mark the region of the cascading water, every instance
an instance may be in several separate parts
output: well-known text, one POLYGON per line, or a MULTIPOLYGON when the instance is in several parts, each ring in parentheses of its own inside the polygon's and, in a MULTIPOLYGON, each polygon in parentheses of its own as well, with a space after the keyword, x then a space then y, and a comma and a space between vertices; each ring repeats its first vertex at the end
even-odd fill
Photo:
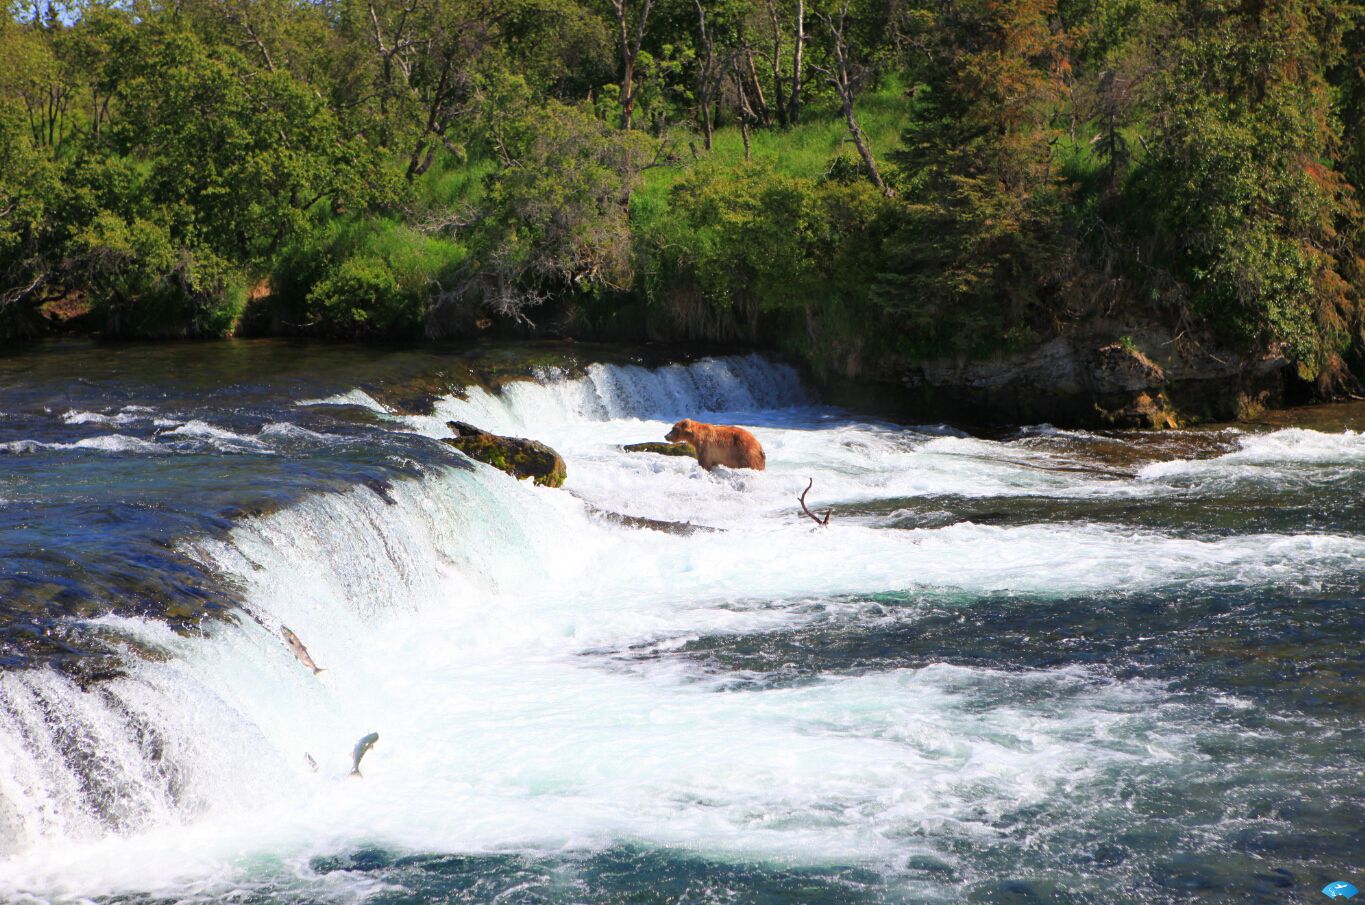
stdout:
POLYGON ((1133 901, 1274 897, 1287 881, 1260 861, 1271 839, 1292 885, 1346 866, 1361 798, 1359 726, 1321 703, 1345 668, 1311 640, 1301 652, 1322 674, 1309 689, 1276 680, 1281 660, 1230 657, 1267 631, 1344 638, 1365 580, 1365 539, 1345 515, 1303 531, 1286 502, 1310 507, 1365 487, 1365 438, 1298 430, 1190 441, 1200 458, 1116 464, 1088 454, 1090 438, 1051 431, 994 443, 941 428, 906 429, 811 404, 792 370, 752 355, 655 368, 600 364, 441 398, 430 415, 399 415, 359 389, 299 397, 298 416, 344 407, 401 444, 304 426, 277 411, 250 426, 224 426, 212 411, 55 413, 72 430, 127 432, 132 446, 63 435, 11 453, 172 460, 205 452, 281 469, 320 456, 391 460, 396 476, 316 490, 235 518, 227 531, 183 534, 175 550, 234 595, 236 617, 179 634, 159 618, 106 614, 81 623, 124 651, 124 674, 89 683, 46 668, 0 672, 0 901, 252 901, 748 901, 1046 900, 1107 895, 1133 901), (674 419, 696 417, 750 426, 768 449, 768 472, 700 471, 692 460, 621 452, 622 443, 660 438, 674 419), (546 442, 566 456, 570 478, 562 491, 524 485, 435 444, 450 419, 546 442), (818 530, 798 515, 795 498, 813 477, 812 503, 836 506, 831 527, 818 530), (380 733, 360 781, 348 779, 351 746, 370 730, 380 733), (324 672, 314 677, 279 640, 281 625, 298 634, 324 672), (1241 507, 1261 513, 1252 530, 1206 515, 1241 507), (715 530, 644 530, 618 515, 715 530))

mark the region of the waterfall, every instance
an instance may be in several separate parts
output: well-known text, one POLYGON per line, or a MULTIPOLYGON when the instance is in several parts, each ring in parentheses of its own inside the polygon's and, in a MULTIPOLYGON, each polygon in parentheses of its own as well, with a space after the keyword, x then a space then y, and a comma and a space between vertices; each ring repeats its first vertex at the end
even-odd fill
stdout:
MULTIPOLYGON (((862 865, 893 875, 918 858, 964 873, 972 850, 999 845, 1011 820, 1067 801, 1057 833, 1094 833, 1128 818, 1107 790, 1165 781, 1177 767, 1195 784, 1210 778, 1200 746, 1233 746, 1237 730, 1209 719, 1206 700, 1177 697, 1162 681, 1122 678, 1080 664, 1047 669, 923 662, 816 675, 753 665, 803 648, 800 632, 826 631, 856 647, 872 632, 970 610, 973 601, 1006 594, 1014 607, 1106 595, 1254 587, 1290 590, 1359 575, 1365 542, 1337 534, 1189 534, 1077 517, 999 525, 967 521, 915 528, 917 499, 1049 500, 1061 506, 1162 501, 1204 479, 1214 486, 1310 452, 1333 468, 1358 461, 1358 441, 1289 436, 1185 467, 1151 467, 1135 480, 1052 467, 1051 452, 850 419, 809 403, 793 370, 749 355, 659 369, 604 364, 440 399, 431 415, 397 416, 368 394, 349 393, 302 403, 359 406, 410 442, 371 455, 427 455, 390 486, 312 493, 279 510, 238 519, 226 534, 189 537, 179 547, 243 602, 232 618, 180 635, 158 620, 103 616, 88 625, 124 651, 125 675, 85 686, 50 670, 0 672, 0 899, 55 900, 126 894, 194 901, 256 893, 273 900, 360 901, 381 881, 360 872, 320 875, 317 861, 370 847, 400 853, 520 852, 547 856, 627 845, 671 847, 719 858, 862 865), (654 438, 686 415, 749 425, 770 450, 768 472, 702 472, 691 460, 622 453, 621 443, 654 438), (455 419, 553 444, 569 461, 565 489, 535 488, 429 441, 455 419), (815 530, 795 512, 795 497, 813 476, 820 503, 843 504, 832 528, 815 530), (604 511, 717 528, 687 535, 625 527, 604 511), (352 745, 371 730, 380 734, 360 780, 348 779, 352 745), (325 671, 314 677, 280 639, 287 625, 325 671), (724 666, 685 652, 738 639, 724 666)), ((255 435, 266 453, 283 455, 287 426, 255 435)))
POLYGON ((473 386, 462 397, 440 400, 430 421, 443 425, 446 420, 464 420, 499 434, 538 435, 571 423, 631 420, 675 421, 688 417, 704 417, 718 413, 756 413, 806 404, 809 400, 793 367, 754 355, 723 358, 705 358, 688 365, 674 364, 651 370, 637 365, 589 364, 581 375, 570 377, 558 371, 545 370, 536 381, 519 380, 506 383, 497 393, 473 386))
MULTIPOLYGON (((572 569, 572 556, 555 540, 567 530, 592 530, 579 507, 490 475, 455 467, 431 467, 424 480, 397 482, 386 496, 364 486, 342 493, 320 493, 277 513, 243 520, 225 538, 190 541, 184 550, 241 592, 247 608, 226 622, 206 625, 201 635, 181 636, 154 620, 107 617, 93 622, 124 656, 125 674, 84 687, 51 669, 0 673, 0 860, 40 847, 118 837, 267 808, 280 790, 300 781, 304 753, 343 752, 371 725, 347 707, 340 676, 364 660, 379 626, 430 619, 433 613, 470 608, 572 569), (281 625, 291 627, 327 671, 317 680, 298 665, 278 636, 281 625)), ((494 427, 534 428, 537 417, 552 421, 796 404, 805 398, 792 369, 749 356, 650 370, 634 366, 590 365, 579 378, 513 383, 501 396, 474 389, 471 400, 442 400, 440 417, 465 415, 469 405, 481 405, 494 427)), ((359 404, 383 412, 368 394, 357 392, 301 404, 359 404)), ((417 416, 394 429, 423 429, 430 421, 417 416)), ((264 448, 283 426, 251 443, 264 448)), ((203 435, 216 429, 193 421, 203 435)))

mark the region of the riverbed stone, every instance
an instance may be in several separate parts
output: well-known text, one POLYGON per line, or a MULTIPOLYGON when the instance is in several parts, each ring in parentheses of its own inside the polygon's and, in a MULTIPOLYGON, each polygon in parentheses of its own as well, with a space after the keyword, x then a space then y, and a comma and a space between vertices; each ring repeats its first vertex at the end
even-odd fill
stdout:
POLYGON ((567 473, 564 460, 556 451, 539 441, 495 435, 464 422, 452 421, 447 425, 456 435, 443 441, 473 458, 497 468, 521 480, 530 478, 538 485, 558 488, 564 483, 567 473))

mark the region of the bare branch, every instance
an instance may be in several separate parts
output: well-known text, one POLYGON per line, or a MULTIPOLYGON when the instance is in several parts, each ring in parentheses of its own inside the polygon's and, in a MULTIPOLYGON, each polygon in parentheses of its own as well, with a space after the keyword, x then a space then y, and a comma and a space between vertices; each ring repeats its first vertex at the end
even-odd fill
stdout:
POLYGON ((824 527, 828 526, 832 512, 832 508, 826 510, 822 518, 811 512, 806 503, 806 497, 813 484, 813 478, 808 479, 808 486, 802 493, 798 499, 804 514, 811 519, 819 526, 824 527))

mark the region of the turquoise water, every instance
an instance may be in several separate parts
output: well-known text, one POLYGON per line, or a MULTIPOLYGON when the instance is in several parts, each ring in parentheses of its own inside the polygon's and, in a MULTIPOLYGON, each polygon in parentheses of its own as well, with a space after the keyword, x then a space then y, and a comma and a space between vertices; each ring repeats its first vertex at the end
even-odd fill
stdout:
POLYGON ((1361 600, 1365 582, 1365 442, 1361 407, 1339 407, 1260 425, 1158 435, 1097 435, 1036 427, 975 438, 943 425, 902 426, 819 404, 788 367, 753 356, 665 359, 622 349, 362 350, 265 342, 198 346, 48 348, 0 364, 0 900, 25 902, 1314 902, 1328 880, 1359 880, 1365 846, 1361 600), (693 461, 621 452, 621 444, 659 438, 676 418, 747 424, 766 446, 769 471, 702 473, 693 461), (451 418, 552 444, 569 462, 565 489, 533 488, 468 460, 438 441, 451 418), (326 672, 312 676, 279 640, 281 625, 294 630, 326 672), (348 779, 352 745, 371 730, 380 733, 360 780, 348 779), (803 519, 795 498, 812 478, 811 506, 835 511, 828 529, 803 519))

